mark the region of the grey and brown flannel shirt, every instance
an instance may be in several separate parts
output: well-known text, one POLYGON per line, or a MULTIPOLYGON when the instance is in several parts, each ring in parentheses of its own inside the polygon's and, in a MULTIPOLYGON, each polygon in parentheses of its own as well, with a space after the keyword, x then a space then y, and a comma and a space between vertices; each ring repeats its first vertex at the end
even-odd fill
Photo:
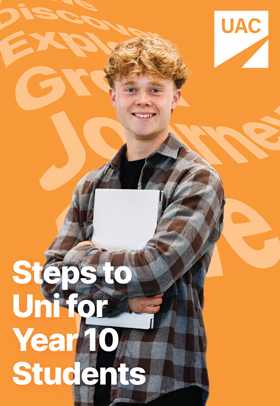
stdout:
MULTIPOLYGON (((67 307, 66 301, 71 293, 79 293, 78 300, 109 300, 104 316, 113 315, 120 311, 129 311, 127 298, 131 297, 150 296, 164 293, 163 300, 160 310, 155 316, 154 330, 124 329, 117 351, 114 365, 117 369, 120 363, 125 363, 128 368, 141 367, 145 370, 146 382, 142 385, 124 384, 111 385, 111 401, 146 403, 166 393, 193 385, 203 388, 207 397, 209 386, 206 362, 206 336, 202 313, 204 302, 204 283, 214 247, 222 232, 223 222, 224 193, 221 180, 217 172, 200 156, 179 142, 171 132, 159 149, 147 157, 139 180, 138 189, 157 189, 163 191, 163 201, 162 214, 153 236, 141 250, 111 252, 93 247, 85 246, 75 247, 79 242, 92 239, 93 226, 94 194, 96 188, 120 188, 119 174, 121 159, 126 150, 125 144, 111 161, 91 172, 81 179, 74 191, 71 205, 63 225, 54 241, 46 252, 47 260, 43 269, 53 264, 61 269, 62 265, 73 265, 79 268, 88 265, 94 266, 97 271, 97 282, 91 285, 79 282, 69 285, 69 290, 62 290, 61 281, 54 285, 43 282, 42 289, 44 296, 52 302, 54 293, 60 293, 60 305, 67 307), (109 261, 114 268, 123 265, 128 266, 132 271, 132 280, 126 285, 105 283, 103 265, 109 261)), ((83 336, 88 327, 82 317, 76 352, 75 361, 80 363, 81 369, 95 366, 97 353, 89 350, 89 336, 83 336)), ((94 386, 82 383, 73 387, 75 406, 88 406, 93 404, 94 386)), ((101 328, 97 329, 97 337, 101 328)))

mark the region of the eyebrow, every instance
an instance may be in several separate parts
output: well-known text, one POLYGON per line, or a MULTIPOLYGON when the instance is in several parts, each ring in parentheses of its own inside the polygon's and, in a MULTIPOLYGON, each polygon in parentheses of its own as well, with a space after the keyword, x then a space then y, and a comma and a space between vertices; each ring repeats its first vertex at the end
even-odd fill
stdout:
POLYGON ((155 81, 151 82, 148 83, 152 85, 153 86, 162 87, 166 86, 165 85, 159 82, 155 81))
POLYGON ((129 81, 122 84, 123 88, 125 86, 132 86, 138 84, 134 81, 129 81))
MULTIPOLYGON (((137 85, 137 82, 133 81, 128 81, 122 84, 123 87, 128 86, 133 86, 137 85)), ((156 81, 151 81, 153 82, 149 82, 148 84, 154 86, 160 87, 164 87, 164 84, 161 83, 156 81)))

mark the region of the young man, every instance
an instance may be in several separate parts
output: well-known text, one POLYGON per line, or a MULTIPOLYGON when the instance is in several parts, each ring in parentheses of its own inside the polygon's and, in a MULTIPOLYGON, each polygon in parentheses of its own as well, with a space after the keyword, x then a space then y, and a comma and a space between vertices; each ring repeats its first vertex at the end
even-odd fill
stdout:
POLYGON ((141 366, 145 371, 145 382, 140 385, 134 384, 130 380, 104 385, 87 385, 82 383, 73 387, 75 406, 103 406, 111 404, 124 405, 135 403, 146 403, 150 405, 164 405, 173 402, 177 405, 196 406, 205 405, 209 391, 206 361, 206 338, 202 314, 204 300, 203 285, 215 244, 222 231, 224 193, 219 175, 205 160, 182 144, 168 130, 171 114, 178 104, 181 94, 180 89, 187 79, 186 67, 176 48, 166 40, 147 38, 134 38, 116 46, 104 70, 110 86, 109 95, 119 119, 125 130, 126 142, 111 161, 86 175, 78 184, 74 192, 70 209, 58 235, 46 253, 47 260, 44 269, 53 264, 60 269, 63 265, 81 267, 91 265, 97 269, 97 281, 91 285, 86 285, 79 281, 69 285, 68 290, 62 290, 62 280, 54 285, 43 282, 42 290, 45 297, 52 301, 54 293, 59 293, 61 305, 67 307, 66 301, 71 293, 78 293, 78 302, 85 300, 109 300, 104 315, 112 315, 120 311, 156 313, 154 329, 147 330, 129 329, 118 329, 120 341, 116 351, 111 356, 100 348, 95 352, 89 351, 89 337, 84 335, 88 327, 82 317, 75 362, 80 362, 81 371, 88 367, 119 367, 122 362, 130 369, 141 366), (154 235, 142 250, 111 252, 96 247, 92 241, 92 222, 94 206, 94 193, 96 188, 121 188, 158 189, 163 191, 163 210, 154 235), (109 261, 113 267, 128 266, 132 272, 131 281, 125 285, 106 283, 103 267, 109 261))

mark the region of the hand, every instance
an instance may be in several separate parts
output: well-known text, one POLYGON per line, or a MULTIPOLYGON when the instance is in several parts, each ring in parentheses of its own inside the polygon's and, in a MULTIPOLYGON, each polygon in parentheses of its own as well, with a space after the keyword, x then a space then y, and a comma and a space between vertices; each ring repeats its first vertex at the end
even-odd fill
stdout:
POLYGON ((90 241, 83 241, 79 243, 78 242, 77 247, 79 246, 86 245, 96 246, 90 241))
POLYGON ((156 313, 160 310, 160 306, 162 302, 163 293, 152 297, 138 297, 128 298, 128 302, 129 308, 132 312, 141 313, 155 314, 156 313))

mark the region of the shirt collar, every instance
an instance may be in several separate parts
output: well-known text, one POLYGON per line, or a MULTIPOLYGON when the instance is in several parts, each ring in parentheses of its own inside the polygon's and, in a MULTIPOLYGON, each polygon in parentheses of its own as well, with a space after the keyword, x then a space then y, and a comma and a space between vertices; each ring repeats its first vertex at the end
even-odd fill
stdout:
MULTIPOLYGON (((165 140, 161 146, 155 151, 146 158, 147 160, 152 161, 154 156, 157 154, 164 155, 162 156, 170 157, 176 160, 178 156, 179 150, 182 144, 181 144, 172 132, 170 132, 165 140)), ((109 163, 112 168, 116 171, 118 171, 120 167, 122 158, 124 154, 125 154, 127 149, 127 145, 125 143, 119 150, 112 160, 109 163)))
POLYGON ((175 159, 177 159, 179 151, 181 144, 172 132, 170 132, 165 140, 158 150, 154 151, 151 155, 146 158, 149 159, 156 154, 160 154, 175 159))

